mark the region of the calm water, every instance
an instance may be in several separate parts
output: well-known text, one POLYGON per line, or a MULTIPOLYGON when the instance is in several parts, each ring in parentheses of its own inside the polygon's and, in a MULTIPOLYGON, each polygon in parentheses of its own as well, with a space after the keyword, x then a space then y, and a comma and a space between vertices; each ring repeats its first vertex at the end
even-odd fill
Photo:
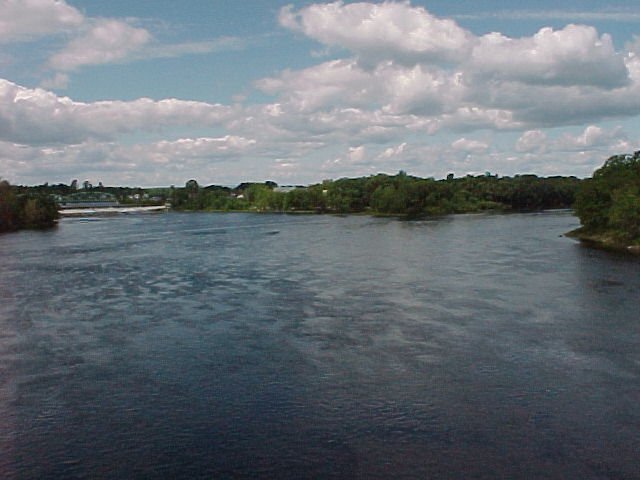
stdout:
POLYGON ((178 214, 63 220, 57 230, 0 235, 0 477, 9 479, 54 478, 523 478, 640 479, 640 260, 585 248, 559 235, 578 225, 568 212, 501 216, 461 216, 418 222, 363 217, 178 214))

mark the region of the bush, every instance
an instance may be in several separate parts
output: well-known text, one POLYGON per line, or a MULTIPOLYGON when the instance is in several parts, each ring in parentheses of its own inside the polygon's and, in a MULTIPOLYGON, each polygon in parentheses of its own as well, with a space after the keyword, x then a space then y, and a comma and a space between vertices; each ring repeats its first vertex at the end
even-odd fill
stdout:
POLYGON ((12 231, 24 228, 46 228, 54 225, 59 216, 57 206, 54 201, 49 195, 43 194, 27 194, 17 195, 14 190, 8 182, 2 181, 0 184, 0 232, 12 231))

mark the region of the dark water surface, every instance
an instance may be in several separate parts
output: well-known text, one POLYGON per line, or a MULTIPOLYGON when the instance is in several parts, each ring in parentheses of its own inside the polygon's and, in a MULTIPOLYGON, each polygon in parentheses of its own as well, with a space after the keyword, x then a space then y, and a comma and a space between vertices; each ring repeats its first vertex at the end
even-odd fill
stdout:
POLYGON ((569 213, 453 217, 416 222, 360 217, 172 214, 124 216, 88 221, 66 218, 55 231, 0 235, 0 479, 89 478, 525 478, 640 479, 640 260, 585 248, 559 235, 578 225, 569 213))

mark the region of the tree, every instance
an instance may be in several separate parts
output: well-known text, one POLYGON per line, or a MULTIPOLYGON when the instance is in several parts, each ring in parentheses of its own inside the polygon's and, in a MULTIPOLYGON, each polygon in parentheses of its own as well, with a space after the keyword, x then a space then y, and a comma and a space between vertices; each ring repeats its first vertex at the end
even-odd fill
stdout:
POLYGON ((640 188, 633 185, 628 185, 613 191, 611 206, 609 210, 609 223, 612 228, 619 232, 623 232, 622 237, 631 241, 640 241, 640 188))
POLYGON ((632 155, 616 155, 609 158, 602 167, 596 170, 591 178, 582 183, 576 196, 575 211, 587 233, 596 233, 607 234, 624 242, 640 242, 640 152, 636 152, 632 155))
POLYGON ((185 187, 186 191, 191 194, 196 193, 198 193, 199 189, 199 186, 197 181, 193 179, 186 181, 185 187))
POLYGON ((602 183, 592 178, 584 181, 581 185, 576 195, 576 200, 574 204, 574 211, 580 220, 582 225, 591 230, 601 230, 607 228, 609 221, 609 210, 611 206, 611 191, 602 183))
POLYGON ((34 186, 34 191, 16 195, 15 188, 5 181, 0 181, 0 232, 17 230, 23 228, 43 228, 53 226, 58 216, 57 206, 51 196, 46 193, 39 193, 34 186))
POLYGON ((17 204, 16 197, 9 183, 4 180, 0 180, 0 232, 14 230, 18 228, 17 223, 17 204))

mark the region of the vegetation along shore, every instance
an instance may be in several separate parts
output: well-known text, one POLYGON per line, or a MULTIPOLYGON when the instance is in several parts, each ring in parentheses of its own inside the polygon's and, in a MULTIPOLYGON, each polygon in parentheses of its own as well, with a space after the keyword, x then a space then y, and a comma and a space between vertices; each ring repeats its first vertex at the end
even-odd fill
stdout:
POLYGON ((0 183, 0 232, 14 231, 27 228, 48 228, 54 226, 59 216, 58 207, 53 196, 41 193, 31 188, 21 189, 20 194, 17 187, 13 187, 6 181, 2 180, 0 183))
POLYGON ((452 174, 441 180, 411 176, 402 171, 395 175, 379 174, 366 177, 327 180, 314 185, 281 187, 270 181, 262 183, 246 182, 234 187, 216 185, 200 186, 195 179, 188 181, 184 187, 142 188, 93 186, 86 181, 80 189, 75 181, 70 185, 11 186, 7 181, 0 182, 0 231, 10 231, 25 228, 41 228, 53 226, 59 216, 58 209, 104 206, 113 207, 167 205, 178 211, 240 211, 294 213, 325 213, 391 215, 418 217, 487 211, 529 211, 572 207, 582 223, 582 227, 566 235, 605 247, 640 252, 640 152, 610 157, 588 180, 569 176, 539 177, 535 175, 518 175, 511 177, 501 177, 487 173, 483 175, 456 177, 452 174))
POLYGON ((582 224, 580 228, 566 234, 571 237, 606 248, 623 249, 640 255, 640 150, 632 154, 616 155, 609 158, 602 167, 596 170, 592 177, 581 182, 573 207, 582 224))

